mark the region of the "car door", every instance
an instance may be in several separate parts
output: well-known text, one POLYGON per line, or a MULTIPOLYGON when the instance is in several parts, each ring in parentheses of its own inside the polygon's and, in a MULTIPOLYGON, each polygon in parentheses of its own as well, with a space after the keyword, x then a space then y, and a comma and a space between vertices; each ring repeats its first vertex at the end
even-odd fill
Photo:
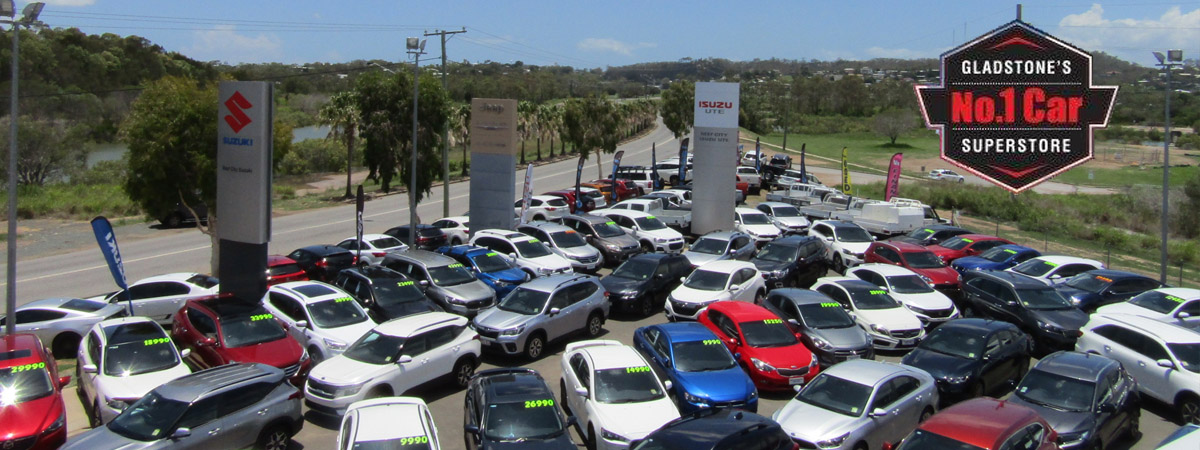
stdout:
POLYGON ((582 324, 576 326, 569 315, 571 311, 571 299, 569 286, 559 286, 550 296, 541 314, 546 316, 542 321, 541 327, 545 330, 548 340, 553 340, 558 338, 582 327, 582 324), (560 310, 552 315, 551 310, 556 308, 560 310))
POLYGON ((202 311, 188 307, 185 312, 186 319, 191 325, 190 329, 185 330, 183 346, 193 349, 189 358, 202 367, 206 368, 225 364, 225 359, 220 351, 222 344, 219 338, 216 320, 202 311))
POLYGON ((397 364, 399 368, 391 383, 395 394, 400 395, 413 387, 437 377, 435 365, 431 363, 430 346, 430 338, 435 329, 413 336, 406 339, 401 350, 401 355, 410 357, 411 361, 397 364))
POLYGON ((582 354, 575 353, 569 361, 570 370, 564 374, 567 391, 563 394, 567 397, 565 400, 569 406, 572 413, 577 416, 581 431, 585 429, 590 420, 590 412, 587 408, 588 401, 593 394, 590 383, 591 371, 589 363, 582 354), (587 396, 580 396, 574 391, 579 388, 588 389, 587 396))
POLYGON ((77 362, 81 370, 77 371, 79 385, 84 393, 85 401, 90 405, 95 397, 95 380, 101 371, 102 345, 101 339, 96 331, 90 331, 80 344, 80 349, 78 353, 77 362), (84 365, 91 365, 97 368, 89 373, 81 369, 84 365))
POLYGON ((569 332, 576 330, 584 330, 587 326, 587 320, 594 308, 600 306, 594 302, 589 302, 588 299, 600 289, 595 283, 588 281, 581 281, 568 287, 569 304, 563 311, 566 320, 571 324, 572 328, 569 332))
POLYGON ((171 441, 170 449, 201 449, 224 448, 237 448, 237 445, 230 445, 223 434, 222 422, 219 418, 221 396, 215 395, 193 402, 184 413, 176 424, 176 428, 187 428, 190 432, 189 436, 171 441))
MULTIPOLYGON (((302 346, 307 347, 309 343, 309 337, 311 333, 308 327, 298 327, 297 323, 301 321, 308 321, 307 315, 299 300, 292 297, 288 294, 282 292, 270 291, 268 295, 268 300, 265 306, 270 309, 273 315, 282 321, 285 326, 287 333, 299 342, 302 346)), ((311 328, 311 321, 309 325, 311 328)))
POLYGON ((1174 367, 1161 367, 1156 363, 1160 360, 1172 360, 1164 346, 1154 339, 1138 331, 1122 327, 1121 331, 1131 346, 1133 360, 1123 364, 1125 368, 1138 382, 1142 388, 1155 398, 1173 400, 1174 393, 1171 387, 1171 382, 1173 378, 1178 376, 1178 369, 1174 367))
POLYGON ((1200 324, 1200 300, 1192 300, 1179 307, 1175 312, 1173 318, 1179 325, 1189 328, 1197 328, 1200 324), (1183 314, 1187 314, 1187 317, 1182 317, 1183 314))
POLYGON ((15 326, 17 332, 31 333, 37 335, 44 345, 48 346, 52 344, 59 330, 52 328, 52 321, 58 320, 63 318, 67 315, 64 311, 59 311, 36 308, 19 310, 14 314, 15 326))
POLYGON ((843 309, 847 311, 850 316, 863 328, 869 330, 869 324, 861 321, 855 311, 848 295, 841 287, 831 284, 819 286, 817 290, 842 305, 843 309))
POLYGON ((737 301, 751 301, 753 300, 752 293, 749 300, 745 297, 745 288, 748 281, 742 270, 734 271, 730 276, 726 289, 731 294, 731 300, 737 301))
POLYGON ((164 320, 161 312, 164 308, 157 304, 158 300, 167 292, 166 282, 149 282, 129 287, 128 291, 116 294, 110 300, 111 303, 117 303, 123 301, 129 301, 132 305, 132 316, 144 316, 156 321, 164 320))
POLYGON ((751 259, 754 254, 755 246, 751 245, 751 238, 747 236, 737 236, 733 239, 731 248, 732 252, 731 258, 738 260, 747 261, 751 259))
POLYGON ((982 366, 980 374, 983 382, 987 389, 993 389, 997 386, 1007 381, 1011 372, 1011 359, 1005 357, 1005 341, 1002 337, 1000 332, 994 332, 985 340, 985 346, 982 356, 982 366))
POLYGON ((1096 427, 1096 432, 1102 442, 1115 442, 1120 437, 1118 433, 1123 430, 1126 417, 1125 411, 1120 410, 1116 388, 1119 382, 1119 372, 1114 368, 1109 370, 1101 376, 1098 384, 1092 410, 1095 415, 1096 427), (1112 404, 1116 409, 1111 411, 1101 408, 1106 404, 1112 404))
POLYGON ((884 416, 875 418, 879 432, 874 435, 886 442, 896 442, 902 439, 912 431, 918 424, 925 402, 924 394, 919 392, 920 380, 907 375, 900 375, 888 381, 889 390, 887 394, 886 403, 882 402, 873 403, 872 412, 877 408, 882 408, 888 413, 884 416))
POLYGON ((456 338, 464 331, 465 327, 449 325, 432 330, 428 334, 429 351, 427 353, 430 360, 430 371, 432 375, 431 379, 451 373, 455 362, 462 353, 462 345, 456 338))
POLYGON ((287 408, 283 402, 268 404, 261 401, 274 390, 277 384, 268 382, 258 382, 232 389, 218 395, 218 419, 220 430, 219 438, 212 442, 218 448, 243 448, 253 445, 257 440, 259 434, 270 424, 265 421, 278 415, 271 412, 277 408, 287 408))

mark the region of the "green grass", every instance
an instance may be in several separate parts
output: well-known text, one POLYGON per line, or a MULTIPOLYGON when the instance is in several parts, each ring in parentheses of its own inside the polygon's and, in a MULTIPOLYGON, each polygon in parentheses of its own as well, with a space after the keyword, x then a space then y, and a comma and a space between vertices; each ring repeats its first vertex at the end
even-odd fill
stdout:
MULTIPOLYGON (((78 185, 56 184, 44 186, 21 186, 18 191, 17 213, 20 219, 49 218, 80 220, 88 220, 98 215, 105 215, 111 217, 120 217, 140 214, 140 208, 128 198, 120 185, 113 184, 95 185, 78 185)), ((0 210, 7 214, 5 207, 0 210)))
MULTIPOLYGON (((1131 166, 1111 169, 1099 168, 1077 167, 1059 175, 1054 181, 1072 184, 1095 186, 1116 187, 1126 187, 1134 185, 1162 185, 1162 166, 1148 167, 1144 169, 1131 166), (1093 173, 1093 178, 1088 178, 1089 170, 1093 173)), ((1200 171, 1200 167, 1191 166, 1189 167, 1171 167, 1170 172, 1170 182, 1172 186, 1181 186, 1190 178, 1200 171)))
MULTIPOLYGON (((840 160, 843 147, 847 148, 850 163, 886 171, 887 158, 898 152, 903 152, 909 158, 937 157, 939 153, 939 140, 932 131, 916 130, 899 137, 895 145, 891 145, 888 139, 873 133, 859 132, 828 134, 802 134, 790 133, 787 137, 787 147, 789 152, 799 155, 802 143, 808 154, 840 160)), ((761 136, 763 142, 782 145, 784 136, 780 133, 761 136)), ((776 153, 775 148, 764 149, 764 153, 776 153)), ((904 172, 918 173, 914 169, 904 172)), ((753 149, 751 143, 748 148, 753 149)))

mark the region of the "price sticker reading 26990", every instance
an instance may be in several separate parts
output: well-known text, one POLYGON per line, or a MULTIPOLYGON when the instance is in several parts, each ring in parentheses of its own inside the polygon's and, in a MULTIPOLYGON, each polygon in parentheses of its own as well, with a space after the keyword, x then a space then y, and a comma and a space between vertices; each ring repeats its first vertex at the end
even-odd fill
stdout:
POLYGON ((1015 192, 1022 191, 1092 158, 1092 133, 1094 128, 1105 126, 1115 99, 1117 87, 1092 86, 1091 59, 1089 54, 1020 21, 1014 21, 942 55, 942 86, 916 86, 917 93, 927 124, 941 135, 942 158, 979 176, 1015 192))

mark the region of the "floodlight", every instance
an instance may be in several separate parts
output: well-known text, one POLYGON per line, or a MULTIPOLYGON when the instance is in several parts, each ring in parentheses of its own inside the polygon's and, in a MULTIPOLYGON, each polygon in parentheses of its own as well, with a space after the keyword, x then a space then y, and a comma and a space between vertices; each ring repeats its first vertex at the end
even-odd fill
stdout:
POLYGON ((1166 59, 1166 56, 1161 52, 1154 51, 1153 54, 1160 64, 1164 63, 1166 59))
POLYGON ((1168 50, 1167 54, 1169 58, 1167 58, 1169 62, 1183 62, 1183 51, 1180 49, 1174 49, 1172 50, 1168 50))
POLYGON ((406 48, 409 50, 414 50, 418 49, 419 45, 420 45, 419 38, 414 37, 410 37, 406 39, 406 48))
POLYGON ((15 13, 15 8, 14 4, 12 0, 0 0, 0 16, 10 17, 14 17, 15 13))
POLYGON ((41 2, 28 3, 24 8, 22 12, 23 16, 21 21, 28 24, 36 21, 45 4, 41 2))
POLYGON ((419 46, 419 51, 424 52, 424 50, 427 40, 421 40, 419 46))

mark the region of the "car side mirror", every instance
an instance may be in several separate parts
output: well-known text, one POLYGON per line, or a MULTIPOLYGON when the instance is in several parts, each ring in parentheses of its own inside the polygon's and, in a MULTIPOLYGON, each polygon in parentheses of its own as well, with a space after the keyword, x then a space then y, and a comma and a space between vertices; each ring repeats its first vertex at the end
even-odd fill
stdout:
POLYGON ((664 384, 664 388, 669 391, 670 390, 673 388, 673 384, 671 380, 666 380, 662 383, 664 384))
POLYGON ((795 319, 787 319, 787 323, 788 323, 793 326, 800 327, 800 323, 795 319))
POLYGON ((1063 277, 1061 275, 1056 273, 1049 276, 1048 279, 1059 279, 1063 277))
POLYGON ((175 440, 185 438, 191 436, 190 428, 185 427, 181 427, 174 430, 170 435, 170 439, 175 440))
POLYGON ((97 373, 97 366, 93 364, 85 364, 81 366, 81 370, 83 373, 87 373, 92 374, 97 373))
POLYGON ((732 292, 736 292, 742 289, 741 288, 741 287, 737 285, 733 285, 735 286, 732 286, 728 289, 732 292))
POLYGON ((402 355, 397 359, 396 363, 399 364, 405 364, 410 363, 414 360, 413 359, 410 355, 402 355))
POLYGON ((876 418, 880 417, 884 417, 888 415, 888 413, 885 409, 881 408, 876 408, 870 412, 869 417, 876 418))
POLYGON ((553 316, 559 314, 561 311, 561 309, 557 307, 554 307, 549 309, 548 314, 549 316, 553 316))
POLYGON ((872 241, 876 241, 877 239, 877 237, 873 235, 872 234, 871 239, 872 241))
POLYGON ((1097 409, 1097 412, 1100 413, 1108 414, 1116 412, 1117 408, 1113 403, 1101 403, 1097 409))
POLYGON ((660 273, 655 275, 655 278, 661 280, 666 278, 666 274, 665 274, 660 273))
POLYGON ((686 279, 686 277, 681 277, 683 276, 679 277, 679 281, 682 282, 684 282, 686 279))
POLYGON ((206 337, 202 339, 201 339, 199 343, 206 346, 211 346, 216 344, 216 338, 206 337))
POLYGON ((72 377, 68 375, 69 376, 63 376, 59 378, 59 385, 60 387, 64 387, 70 384, 72 377))
POLYGON ((508 257, 512 260, 515 260, 517 257, 515 252, 511 252, 513 253, 508 253, 508 257))
POLYGON ((577 425, 578 421, 577 417, 572 415, 567 417, 566 424, 567 427, 577 425))
POLYGON ((1005 303, 1007 306, 1014 307, 1018 305, 1019 304, 1015 301, 1008 301, 1005 303))
POLYGON ((1176 314, 1177 319, 1178 318, 1183 319, 1190 318, 1191 314, 1187 312, 1183 311, 1181 311, 1176 314))
POLYGON ((189 357, 191 354, 191 350, 190 348, 186 348, 181 351, 180 350, 180 355, 181 359, 189 357))
POLYGON ((940 243, 940 239, 936 238, 930 238, 927 245, 936 245, 940 243))
POLYGON ((468 425, 464 425, 464 431, 467 433, 478 435, 481 431, 479 427, 476 425, 466 424, 468 425))
POLYGON ((419 280, 418 284, 423 287, 428 287, 429 285, 430 284, 428 280, 419 280))
POLYGON ((583 387, 576 387, 574 391, 576 394, 582 397, 587 397, 589 393, 587 388, 583 387))
POLYGON ((1171 360, 1167 359, 1160 359, 1156 361, 1157 366, 1165 368, 1174 369, 1175 365, 1171 360))

